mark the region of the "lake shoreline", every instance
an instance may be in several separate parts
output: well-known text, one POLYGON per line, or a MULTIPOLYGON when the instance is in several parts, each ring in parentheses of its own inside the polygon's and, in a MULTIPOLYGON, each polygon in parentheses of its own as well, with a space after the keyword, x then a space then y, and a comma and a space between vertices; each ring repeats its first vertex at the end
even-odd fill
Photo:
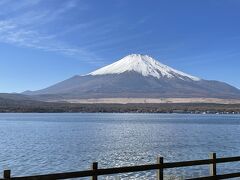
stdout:
POLYGON ((66 103, 52 103, 40 102, 36 103, 32 102, 22 102, 20 103, 0 104, 0 113, 157 113, 188 114, 240 114, 240 104, 225 104, 203 103, 162 103, 158 104, 154 103, 150 104, 151 103, 141 104, 143 103, 137 104, 134 103, 130 104, 99 104, 101 103, 93 104, 88 104, 66 103))

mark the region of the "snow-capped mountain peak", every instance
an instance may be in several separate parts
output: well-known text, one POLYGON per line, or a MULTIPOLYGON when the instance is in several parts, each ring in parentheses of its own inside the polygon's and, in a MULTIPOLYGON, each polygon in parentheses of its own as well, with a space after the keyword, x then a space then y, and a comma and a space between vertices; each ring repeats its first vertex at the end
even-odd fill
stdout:
POLYGON ((120 74, 126 72, 136 72, 141 74, 144 76, 152 76, 159 79, 162 78, 170 78, 189 79, 194 81, 198 81, 201 79, 190 75, 174 69, 168 66, 163 64, 158 61, 147 55, 136 54, 132 54, 125 57, 124 58, 104 67, 90 73, 87 75, 92 75, 94 76, 99 75, 116 74, 120 74))
POLYGON ((93 72, 87 75, 75 76, 49 87, 36 91, 25 92, 28 95, 37 95, 48 101, 64 101, 71 100, 68 102, 79 102, 80 99, 90 99, 90 102, 97 102, 97 99, 104 99, 102 103, 112 103, 107 99, 119 99, 114 102, 126 102, 121 100, 121 98, 135 98, 139 99, 151 98, 155 99, 170 98, 201 98, 240 99, 240 90, 225 83, 217 81, 211 81, 202 79, 183 73, 161 63, 146 55, 131 54, 116 62, 93 72))

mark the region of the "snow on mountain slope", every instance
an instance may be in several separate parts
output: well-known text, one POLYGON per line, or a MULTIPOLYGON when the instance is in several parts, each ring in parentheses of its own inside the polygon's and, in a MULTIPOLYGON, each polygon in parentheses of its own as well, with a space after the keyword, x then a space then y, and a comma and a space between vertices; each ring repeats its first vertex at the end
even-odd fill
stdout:
POLYGON ((89 74, 81 76, 77 75, 49 87, 36 91, 28 91, 23 94, 32 95, 36 98, 40 98, 40 100, 47 101, 55 100, 60 101, 64 101, 68 99, 116 98, 205 98, 240 99, 240 90, 232 86, 222 82, 205 80, 192 76, 176 70, 161 63, 148 56, 134 54, 125 57, 122 59, 112 64, 97 70, 89 74))
POLYGON ((155 77, 159 79, 164 77, 167 78, 173 78, 186 79, 186 78, 194 81, 198 81, 202 79, 190 75, 174 69, 170 67, 159 62, 151 57, 144 55, 137 54, 133 54, 127 56, 120 60, 114 63, 99 69, 88 74, 86 75, 91 75, 95 76, 96 75, 117 74, 121 74, 121 73, 133 71, 141 74, 144 76, 151 76, 155 77))

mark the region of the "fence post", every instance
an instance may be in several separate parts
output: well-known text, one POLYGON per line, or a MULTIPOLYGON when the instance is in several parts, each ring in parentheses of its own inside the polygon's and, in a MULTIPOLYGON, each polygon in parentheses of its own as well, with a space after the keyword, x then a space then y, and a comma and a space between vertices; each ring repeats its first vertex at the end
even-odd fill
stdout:
MULTIPOLYGON (((98 162, 93 162, 92 167, 93 173, 94 171, 95 173, 98 168, 98 162)), ((98 178, 98 176, 97 175, 93 175, 92 178, 92 180, 97 180, 98 178)))
POLYGON ((157 160, 157 164, 161 165, 161 166, 157 171, 157 180, 163 180, 163 169, 165 168, 162 167, 164 163, 163 161, 163 157, 158 157, 157 160))
POLYGON ((210 153, 210 159, 214 160, 213 161, 212 165, 211 163, 210 166, 210 176, 214 176, 213 177, 217 175, 216 162, 216 153, 210 153))
POLYGON ((11 177, 11 170, 4 170, 3 174, 3 178, 6 179, 10 179, 11 177))

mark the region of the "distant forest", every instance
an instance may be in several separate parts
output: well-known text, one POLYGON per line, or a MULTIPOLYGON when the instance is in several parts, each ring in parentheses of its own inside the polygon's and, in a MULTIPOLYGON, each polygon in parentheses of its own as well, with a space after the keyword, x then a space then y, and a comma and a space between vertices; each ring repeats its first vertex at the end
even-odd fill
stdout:
POLYGON ((33 112, 40 113, 52 113, 75 112, 83 112, 94 113, 101 112, 110 113, 114 112, 119 113, 226 113, 224 114, 233 113, 240 113, 240 104, 217 104, 195 103, 181 103, 173 104, 175 103, 157 104, 83 104, 63 103, 65 102, 59 103, 52 103, 36 101, 28 100, 13 100, 0 98, 0 112, 4 113, 17 112, 29 113, 33 112))

